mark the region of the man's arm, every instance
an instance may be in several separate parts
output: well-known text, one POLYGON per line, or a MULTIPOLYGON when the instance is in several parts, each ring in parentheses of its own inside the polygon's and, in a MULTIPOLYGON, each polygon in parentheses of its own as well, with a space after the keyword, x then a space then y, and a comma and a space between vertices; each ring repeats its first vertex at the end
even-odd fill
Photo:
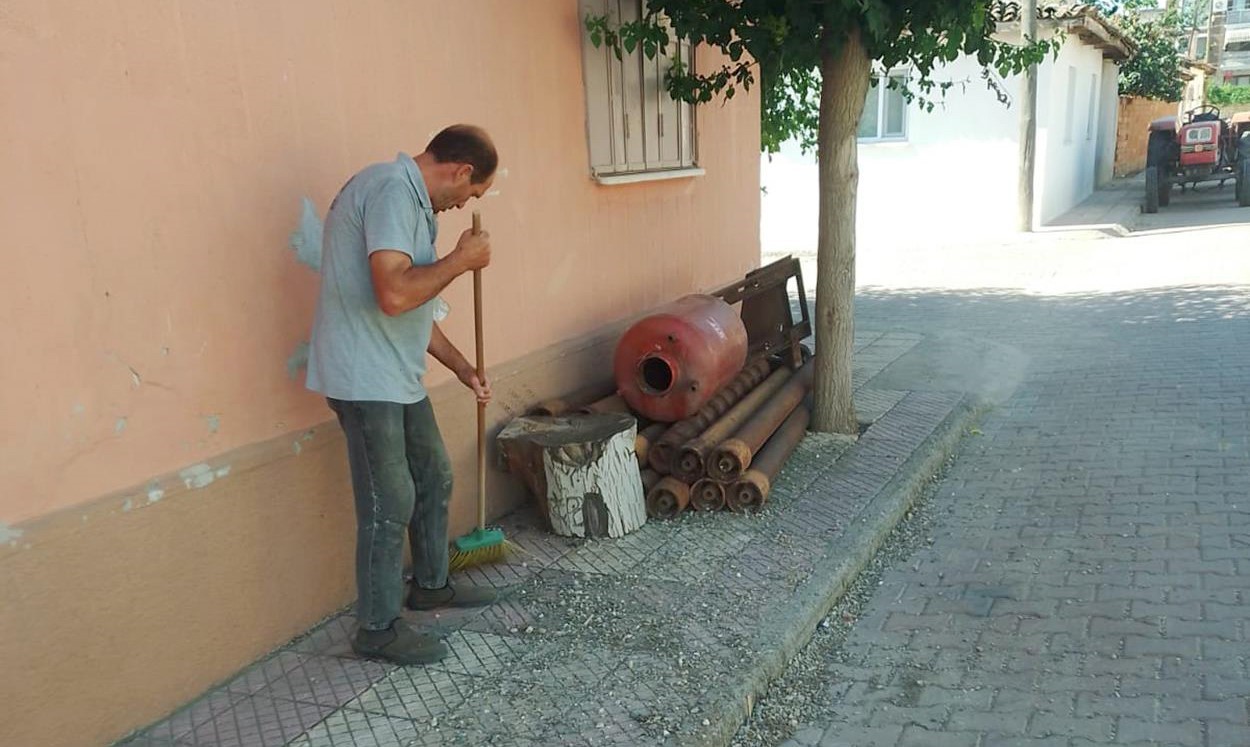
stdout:
POLYGON ((413 265, 411 257, 402 251, 394 250, 375 250, 369 257, 373 289, 380 309, 389 316, 397 316, 420 306, 434 298, 456 277, 472 268, 466 263, 466 257, 457 249, 448 256, 428 265, 413 265))
POLYGON ((463 384, 473 390, 479 401, 488 402, 491 398, 491 390, 489 381, 484 378, 479 380, 475 366, 468 360, 445 335, 437 323, 433 325, 428 351, 433 357, 454 373, 463 384))
POLYGON ((369 256, 372 285, 379 308, 388 316, 397 316, 418 307, 434 298, 459 274, 488 266, 490 259, 489 233, 474 234, 466 230, 446 258, 427 264, 414 264, 414 258, 425 254, 417 249, 431 240, 426 224, 414 207, 412 197, 406 185, 395 179, 378 185, 365 202, 363 219, 366 245, 369 256))
POLYGON ((444 334, 439 325, 436 322, 433 326, 428 350, 429 354, 451 371, 456 374, 458 378, 462 378, 462 373, 471 372, 476 372, 474 364, 469 361, 444 334))

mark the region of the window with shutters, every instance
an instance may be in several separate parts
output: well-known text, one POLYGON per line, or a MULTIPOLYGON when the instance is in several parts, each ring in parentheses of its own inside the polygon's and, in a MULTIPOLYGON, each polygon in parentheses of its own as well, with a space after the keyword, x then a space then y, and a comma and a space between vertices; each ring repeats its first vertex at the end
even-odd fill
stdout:
MULTIPOLYGON (((688 69, 693 66, 693 51, 689 42, 679 41, 670 30, 670 42, 665 52, 649 60, 638 47, 632 52, 621 50, 620 58, 606 45, 596 48, 583 28, 583 63, 587 108, 587 130, 591 173, 599 182, 607 184, 698 175, 694 106, 672 99, 665 86, 666 76, 677 59, 688 69)), ((579 0, 580 18, 606 15, 612 25, 637 21, 641 16, 644 0, 579 0)))
POLYGON ((903 72, 892 72, 888 76, 873 74, 857 133, 858 139, 862 142, 867 142, 906 139, 907 102, 903 94, 902 87, 907 83, 907 74, 903 72))

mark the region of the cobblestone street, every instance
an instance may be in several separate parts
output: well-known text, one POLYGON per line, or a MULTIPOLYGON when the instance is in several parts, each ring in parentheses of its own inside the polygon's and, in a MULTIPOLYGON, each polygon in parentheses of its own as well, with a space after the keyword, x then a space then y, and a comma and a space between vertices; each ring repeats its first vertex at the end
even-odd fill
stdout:
POLYGON ((857 323, 879 329, 901 328, 935 335, 932 351, 896 365, 900 377, 927 376, 938 389, 956 381, 1014 378, 1003 401, 989 412, 935 493, 931 541, 881 577, 880 585, 843 644, 825 658, 824 720, 799 726, 788 745, 889 745, 946 746, 1154 744, 1228 747, 1250 744, 1250 454, 1250 349, 1250 280, 1240 256, 1250 244, 1250 231, 1243 227, 1075 243, 1062 247, 1031 246, 1007 279, 957 253, 943 258, 947 268, 926 289, 868 288, 859 298, 857 323), (996 373, 959 356, 960 339, 981 339, 983 347, 1013 351, 1015 363, 996 373), (1167 276, 1187 278, 1184 287, 1167 287, 1167 276), (1015 288, 1037 278, 1046 288, 1015 288))

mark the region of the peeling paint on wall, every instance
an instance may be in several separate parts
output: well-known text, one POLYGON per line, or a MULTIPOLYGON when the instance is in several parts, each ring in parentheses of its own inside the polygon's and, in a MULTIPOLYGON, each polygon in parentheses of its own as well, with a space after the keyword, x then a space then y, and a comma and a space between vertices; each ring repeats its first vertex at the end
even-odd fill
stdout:
POLYGON ((206 422, 209 432, 215 434, 218 432, 220 425, 220 417, 217 415, 209 415, 204 418, 206 422))
POLYGON ((231 468, 229 464, 214 471, 212 467, 204 462, 187 468, 179 472, 179 475, 188 489, 199 489, 207 486, 217 479, 226 477, 230 474, 231 468))
POLYGON ((85 406, 81 403, 75 403, 72 408, 72 414, 76 416, 81 415, 85 412, 85 406))
POLYGON ((298 455, 302 454, 303 443, 312 441, 314 438, 314 433, 311 431, 307 431, 299 438, 293 442, 293 449, 295 454, 298 455))
POLYGON ((128 420, 126 417, 120 417, 115 421, 114 430, 115 434, 120 434, 126 429, 128 420))
POLYGON ((133 499, 127 498, 122 505, 122 509, 123 513, 131 511, 134 507, 133 499))
POLYGON ((311 199, 304 196, 301 201, 301 213, 297 229, 290 236, 290 248, 296 252, 298 261, 319 272, 322 250, 323 224, 311 199))
POLYGON ((300 371, 306 368, 308 364, 310 345, 309 341, 301 341, 289 357, 286 364, 289 378, 294 379, 298 378, 300 371))
POLYGON ((153 503, 160 501, 164 496, 164 491, 152 484, 147 492, 148 502, 153 503))
POLYGON ((201 463, 180 471, 179 475, 188 489, 196 489, 204 487, 212 483, 215 478, 212 468, 207 464, 201 463))
POLYGON ((15 546, 17 542, 24 534, 23 530, 12 527, 5 523, 0 522, 0 543, 6 543, 15 546))

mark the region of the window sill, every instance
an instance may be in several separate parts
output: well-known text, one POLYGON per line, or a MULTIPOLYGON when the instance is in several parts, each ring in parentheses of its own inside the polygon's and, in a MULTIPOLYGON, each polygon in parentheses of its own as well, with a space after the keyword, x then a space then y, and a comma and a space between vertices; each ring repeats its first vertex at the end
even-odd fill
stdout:
POLYGON ((645 182, 697 177, 705 175, 705 170, 697 167, 687 168, 618 174, 593 175, 594 180, 601 185, 607 186, 645 182))

